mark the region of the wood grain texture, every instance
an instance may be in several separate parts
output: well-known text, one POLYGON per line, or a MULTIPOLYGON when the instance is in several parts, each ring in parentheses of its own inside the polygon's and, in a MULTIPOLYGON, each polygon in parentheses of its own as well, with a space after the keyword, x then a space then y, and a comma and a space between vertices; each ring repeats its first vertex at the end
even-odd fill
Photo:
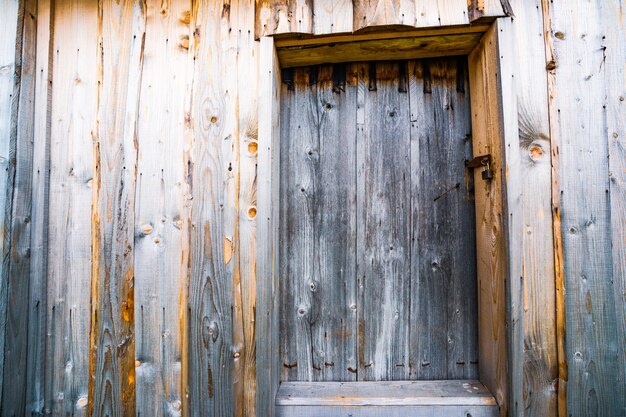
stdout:
POLYGON ((54 31, 53 62, 64 70, 55 71, 52 80, 50 158, 49 217, 47 283, 45 401, 44 413, 84 416, 88 413, 89 357, 89 345, 91 313, 91 281, 92 204, 94 165, 94 132, 98 107, 98 4, 78 0, 55 1, 53 27, 64 29, 54 31))
POLYGON ((496 27, 492 27, 486 33, 478 46, 469 56, 469 73, 471 96, 473 152, 475 156, 490 153, 493 159, 494 180, 484 182, 478 169, 474 175, 475 191, 478 289, 479 341, 479 372, 480 378, 497 400, 502 417, 508 414, 509 381, 508 376, 506 296, 505 278, 507 274, 506 238, 505 222, 506 218, 503 189, 504 185, 505 163, 502 147, 503 128, 501 114, 501 90, 498 63, 499 50, 496 27))
POLYGON ((137 109, 140 89, 145 27, 145 16, 142 3, 130 1, 121 2, 103 1, 99 6, 98 19, 99 56, 98 67, 98 113, 96 123, 94 158, 92 246, 92 303, 89 414, 96 416, 118 416, 135 414, 135 349, 134 326, 134 242, 135 190, 137 162, 137 109))
POLYGON ((320 139, 318 121, 317 90, 312 88, 317 82, 316 67, 310 71, 298 69, 294 73, 291 83, 284 83, 281 91, 280 150, 281 154, 280 217, 283 225, 280 236, 281 247, 280 282, 281 374, 281 380, 314 381, 323 368, 314 362, 314 355, 318 359, 313 347, 317 337, 316 325, 318 310, 322 308, 314 294, 320 286, 321 272, 317 264, 326 261, 319 254, 318 243, 321 237, 317 221, 320 195, 322 191, 319 176, 319 159, 320 139))
POLYGON ((280 103, 281 75, 273 38, 263 37, 260 42, 259 81, 258 107, 259 111, 259 166, 258 179, 257 298, 257 335, 266 335, 256 338, 257 364, 257 416, 275 417, 274 399, 279 385, 279 365, 275 359, 280 354, 279 339, 279 296, 279 274, 280 252, 279 237, 280 213, 278 205, 272 202, 278 201, 280 181, 280 103))
POLYGON ((11 217, 13 197, 13 183, 15 175, 16 155, 17 115, 19 108, 20 66, 21 56, 21 24, 23 13, 19 0, 4 0, 0 5, 3 11, 0 15, 1 38, 0 47, 0 344, 0 401, 4 390, 5 346, 7 333, 8 297, 11 250, 11 217))
POLYGON ((12 115, 11 144, 11 162, 14 166, 14 172, 8 171, 13 177, 8 187, 13 189, 9 194, 10 216, 8 269, 6 294, 7 298, 6 331, 3 348, 4 352, 4 382, 0 384, 1 389, 0 398, 1 407, 0 415, 21 415, 26 408, 28 321, 30 272, 31 235, 32 179, 34 111, 36 68, 35 60, 36 48, 36 1, 21 2, 18 16, 16 51, 16 68, 15 75, 20 85, 12 92, 17 102, 17 113, 12 115))
POLYGON ((281 132, 281 217, 285 226, 281 231, 281 379, 295 381, 375 380, 468 378, 477 377, 476 297, 473 213, 472 203, 466 199, 464 160, 470 157, 470 115, 465 63, 455 58, 422 62, 353 64, 346 72, 345 65, 298 68, 283 72, 281 132))
POLYGON ((623 307, 616 308, 615 282, 624 281, 613 269, 611 241, 614 235, 623 240, 623 230, 613 230, 611 207, 612 202, 609 160, 610 135, 616 133, 615 104, 624 88, 623 79, 611 78, 623 71, 623 41, 618 28, 615 34, 609 34, 605 28, 606 22, 615 22, 615 14, 623 16, 624 11, 621 2, 591 2, 584 3, 587 7, 578 9, 575 4, 552 4, 550 9, 556 66, 555 98, 556 118, 550 122, 556 124, 560 138, 560 164, 559 179, 564 261, 567 339, 566 350, 568 363, 567 412, 572 415, 621 415, 624 410, 624 380, 618 383, 624 358, 618 359, 618 313, 623 307), (618 62, 606 60, 615 51, 618 62), (612 132, 607 132, 609 116, 611 120, 612 132))
POLYGON ((256 274, 257 248, 257 184, 258 136, 258 108, 257 103, 259 46, 254 37, 254 2, 249 1, 238 2, 236 10, 237 50, 236 62, 237 66, 238 114, 239 179, 238 210, 238 236, 235 240, 235 275, 236 279, 233 288, 236 299, 241 299, 241 322, 242 334, 238 348, 241 353, 241 382, 243 393, 239 393, 240 397, 235 399, 243 416, 256 416, 256 298, 257 278, 256 274), (237 276, 240 282, 237 286, 237 276))
POLYGON ((414 26, 419 27, 432 27, 441 26, 462 25, 469 24, 467 3, 466 0, 455 0, 451 1, 445 0, 415 0, 415 21, 414 26))
POLYGON ((493 18, 505 16, 511 16, 515 14, 509 2, 511 0, 467 0, 468 13, 470 22, 473 22, 481 20, 492 20, 493 18))
POLYGON ((183 339, 186 326, 185 290, 187 283, 188 257, 189 200, 187 178, 189 141, 186 130, 188 121, 187 91, 192 67, 184 43, 188 38, 190 30, 185 18, 191 7, 190 3, 185 1, 166 3, 148 0, 133 20, 145 20, 145 40, 142 32, 136 34, 137 47, 142 47, 143 66, 138 62, 131 68, 141 70, 139 98, 130 111, 137 111, 136 144, 137 162, 136 197, 133 222, 134 244, 134 299, 136 398, 138 415, 177 416, 182 415, 186 392, 183 371, 183 339))
POLYGON ((465 417, 470 414, 473 417, 494 417, 498 416, 498 412, 497 407, 493 406, 372 406, 364 407, 360 406, 350 407, 340 407, 329 406, 313 407, 291 406, 278 407, 277 416, 282 417, 390 417, 465 417))
POLYGON ((231 30, 235 18, 228 3, 206 1, 195 5, 192 13, 196 46, 195 54, 194 93, 192 105, 193 139, 191 151, 192 210, 189 303, 189 368, 194 371, 190 376, 190 414, 224 416, 239 413, 242 388, 241 346, 244 341, 239 318, 241 305, 233 292, 233 285, 237 285, 234 273, 236 261, 233 257, 238 216, 237 207, 238 136, 237 117, 237 71, 233 70, 237 53, 237 31, 231 30))
POLYGON ((360 81, 369 88, 359 88, 359 93, 364 94, 363 99, 365 118, 362 129, 358 131, 357 170, 357 275, 358 288, 357 323, 359 362, 357 380, 389 380, 408 379, 409 369, 409 297, 411 272, 409 259, 410 247, 410 183, 411 173, 409 107, 408 94, 399 92, 400 82, 399 77, 400 63, 377 63, 370 66, 360 81))
POLYGON ((614 29, 602 31, 606 48, 605 70, 606 132, 608 139, 609 188, 611 205, 611 234, 613 289, 615 300, 617 360, 618 381, 617 386, 617 414, 626 415, 626 214, 626 154, 626 28, 623 23, 626 13, 626 4, 622 1, 610 1, 602 4, 602 20, 605 27, 614 29))
POLYGON ((354 380, 356 367, 356 284, 355 273, 356 225, 355 214, 356 194, 355 157, 356 135, 356 79, 350 69, 341 65, 307 69, 297 68, 293 75, 293 82, 284 83, 282 88, 281 147, 283 165, 280 171, 294 173, 281 176, 281 218, 285 224, 281 236, 281 252, 284 256, 281 265, 281 320, 282 338, 287 344, 282 346, 282 379, 323 381, 336 380, 354 380))
POLYGON ((508 236, 511 345, 509 349, 511 360, 511 411, 513 415, 532 415, 553 416, 557 414, 557 384, 558 372, 556 326, 556 296, 554 276, 555 267, 554 262, 551 207, 551 152, 545 52, 542 9, 540 0, 531 5, 526 2, 512 1, 517 13, 514 18, 499 21, 500 68, 503 96, 503 115, 507 178, 508 236))
POLYGON ((567 413, 567 394, 568 364, 566 350, 566 337, 565 286, 563 250, 563 239, 561 218, 560 180, 559 176, 560 164, 559 146, 561 138, 558 133, 558 124, 553 122, 558 118, 558 109, 555 103, 556 79, 556 63, 553 45, 552 26, 550 11, 550 5, 548 0, 542 0, 543 24, 543 39, 544 37, 547 77, 548 109, 550 124, 551 170, 551 198, 555 288, 555 310, 558 371, 557 412, 559 417, 565 417, 567 413))
MULTIPOLYGON (((50 141, 52 82, 51 84, 54 31, 54 4, 47 0, 37 0, 37 32, 35 101, 34 106, 33 159, 32 163, 33 175, 32 179, 31 244, 28 325, 29 329, 28 340, 46 340, 47 306, 46 288, 47 284, 48 226, 49 222, 48 213, 50 169, 50 141)), ((46 343, 28 343, 27 372, 27 394, 25 415, 40 416, 44 410, 46 356, 45 351, 46 343)))
POLYGON ((285 33, 313 33, 313 25, 314 17, 313 0, 256 0, 255 17, 255 38, 258 39, 264 36, 285 33))
POLYGON ((470 24, 470 20, 491 19, 509 14, 508 0, 503 0, 507 5, 500 4, 500 0, 418 0, 300 0, 293 1, 276 0, 256 0, 255 34, 256 38, 277 34, 301 33, 319 35, 334 33, 348 33, 385 27, 402 26, 417 28, 440 27, 470 24))
POLYGON ((466 65, 463 60, 451 59, 428 60, 408 64, 409 80, 411 135, 411 194, 412 198, 411 299, 411 378, 425 379, 458 378, 476 378, 478 369, 478 359, 476 329, 476 284, 474 212, 472 202, 467 199, 468 192, 463 161, 471 157, 471 128, 466 65))
POLYGON ((353 32, 353 6, 351 0, 315 0, 313 4, 314 23, 312 33, 317 35, 326 34, 348 32, 353 32))
POLYGON ((467 55, 477 45, 481 37, 481 33, 462 33, 454 35, 425 36, 410 38, 402 37, 394 39, 382 39, 364 40, 360 42, 347 42, 299 46, 281 47, 278 52, 282 68, 328 63, 353 62, 365 60, 380 61, 395 59, 410 59, 440 56, 467 55))
POLYGON ((280 406, 294 406, 298 405, 307 406, 404 406, 410 405, 417 406, 446 406, 463 405, 467 406, 490 405, 496 405, 495 399, 479 380, 441 380, 439 381, 390 381, 368 382, 327 382, 323 383, 299 382, 282 382, 276 398, 276 404, 280 406))

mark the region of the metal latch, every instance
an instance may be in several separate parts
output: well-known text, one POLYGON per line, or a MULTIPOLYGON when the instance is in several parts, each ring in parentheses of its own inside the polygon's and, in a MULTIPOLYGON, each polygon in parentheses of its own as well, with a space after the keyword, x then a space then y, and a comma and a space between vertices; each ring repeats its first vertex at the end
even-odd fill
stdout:
POLYGON ((470 160, 466 160, 465 165, 467 169, 474 168, 484 167, 482 174, 482 179, 487 181, 492 180, 494 176, 494 172, 491 168, 492 158, 490 154, 478 156, 470 160))

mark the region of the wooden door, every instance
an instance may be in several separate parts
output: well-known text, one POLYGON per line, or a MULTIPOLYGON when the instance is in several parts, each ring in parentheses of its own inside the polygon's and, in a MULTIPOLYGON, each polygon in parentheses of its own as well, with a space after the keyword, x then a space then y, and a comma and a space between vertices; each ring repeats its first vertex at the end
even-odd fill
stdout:
POLYGON ((474 213, 463 162, 471 157, 471 133, 469 95, 465 57, 428 60, 330 65, 283 70, 281 98, 280 268, 281 348, 282 381, 428 380, 477 378, 477 298, 474 213))

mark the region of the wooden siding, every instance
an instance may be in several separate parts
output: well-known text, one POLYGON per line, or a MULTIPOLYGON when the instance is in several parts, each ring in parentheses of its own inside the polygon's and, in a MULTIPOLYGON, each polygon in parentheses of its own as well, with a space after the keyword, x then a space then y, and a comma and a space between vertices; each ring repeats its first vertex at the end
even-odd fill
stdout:
POLYGON ((356 32, 360 30, 367 30, 403 26, 407 28, 420 28, 465 25, 478 20, 488 20, 512 14, 508 0, 354 0, 256 0, 256 18, 255 35, 257 39, 263 36, 279 34, 305 34, 320 35, 356 32))
MULTIPOLYGON (((277 311, 278 214, 267 200, 256 202, 258 193, 277 189, 278 167, 273 145, 257 142, 257 123, 265 132, 262 140, 278 138, 278 92, 258 90, 257 69, 262 43, 273 74, 260 74, 271 80, 279 66, 272 39, 255 42, 255 35, 278 33, 296 43, 309 41, 297 34, 347 36, 368 24, 357 37, 371 30, 449 26, 489 20, 513 12, 514 20, 501 22, 497 39, 501 54, 484 67, 499 76, 505 100, 500 108, 504 129, 505 192, 508 209, 495 231, 480 226, 498 212, 478 216, 479 244, 497 252, 505 232, 509 265, 491 265, 501 279, 496 287, 481 287, 482 301, 510 295, 509 323, 486 321, 486 339, 498 342, 481 346, 480 377, 503 405, 511 384, 511 415, 626 415, 626 347, 624 122, 625 4, 620 0, 579 0, 570 2, 475 0, 467 2, 383 1, 367 3, 344 1, 171 1, 0 0, 0 399, 2 415, 47 415, 126 414, 147 415, 206 415, 271 416, 278 378, 271 359, 278 356, 277 335, 267 335, 277 311), (505 361, 508 325, 511 381, 494 374, 499 361, 505 361), (270 256, 256 257, 257 245, 274 248, 270 256), (259 162, 270 171, 256 173, 259 162)), ((505 314, 481 303, 481 314, 505 314)), ((489 268, 489 259, 479 260, 478 268, 489 268)))
POLYGON ((506 186, 508 233, 510 314, 510 339, 523 342, 510 344, 510 401, 511 413, 516 416, 555 415, 557 407, 557 385, 558 369, 556 319, 556 299, 554 275, 552 220, 551 211, 551 150, 543 21, 541 1, 515 1, 510 2, 516 11, 514 18, 498 21, 498 35, 502 91, 507 93, 502 103, 504 135, 511 138, 504 149, 508 179, 506 186))
POLYGON ((624 77, 626 39, 623 21, 626 16, 626 5, 623 1, 609 0, 571 3, 552 3, 549 11, 552 23, 550 30, 554 51, 555 70, 552 106, 555 117, 551 122, 559 141, 560 170, 558 180, 564 258, 567 373, 567 415, 588 415, 609 416, 626 414, 624 338, 624 282, 625 278, 624 255, 625 232, 624 227, 624 161, 626 81, 624 77))

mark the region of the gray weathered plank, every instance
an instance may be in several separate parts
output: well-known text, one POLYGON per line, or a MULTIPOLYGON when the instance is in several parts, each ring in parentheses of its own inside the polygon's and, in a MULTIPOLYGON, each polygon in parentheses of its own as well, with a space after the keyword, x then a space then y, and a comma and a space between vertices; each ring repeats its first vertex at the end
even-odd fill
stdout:
POLYGON ((614 0, 602 2, 602 26, 607 29, 603 30, 605 51, 605 74, 606 124, 609 148, 608 149, 609 187, 611 206, 611 233, 613 288, 615 304, 617 337, 616 341, 618 356, 617 364, 618 376, 616 403, 617 401, 617 414, 626 415, 626 214, 626 154, 626 28, 623 22, 626 17, 626 5, 623 1, 614 0))
POLYGON ((257 362, 257 416, 275 417, 274 399, 279 386, 279 364, 276 360, 280 355, 279 334, 279 301, 278 297, 280 252, 279 237, 280 214, 279 209, 280 151, 280 93, 281 85, 280 70, 273 39, 269 37, 262 37, 260 44, 259 81, 259 155, 258 190, 257 291, 257 335, 266 335, 256 339, 257 362))
POLYGON ((498 410, 496 406, 379 406, 363 407, 359 406, 351 407, 333 407, 329 406, 313 407, 291 406, 277 407, 277 416, 282 417, 467 417, 468 415, 474 417, 498 417, 498 410))
POLYGON ((128 111, 137 111, 136 159, 137 171, 134 217, 134 295, 136 403, 137 415, 156 416, 177 416, 183 412, 186 390, 183 367, 183 341, 185 329, 185 291, 188 266, 188 186, 186 182, 189 141, 185 122, 188 118, 187 91, 192 66, 184 42, 189 32, 189 19, 190 1, 166 3, 149 1, 134 16, 129 14, 126 18, 145 23, 145 36, 137 29, 136 39, 143 52, 143 65, 135 60, 130 71, 141 69, 140 90, 137 104, 127 105, 128 111))
POLYGON ((554 249, 551 209, 551 154, 545 50, 541 1, 532 2, 512 1, 516 17, 499 21, 500 65, 503 96, 503 116, 507 173, 508 238, 510 307, 512 343, 509 350, 511 357, 511 407, 513 415, 533 415, 552 416, 557 414, 557 393, 554 382, 558 376, 556 325, 556 293, 554 277, 554 249))
POLYGON ((91 374, 89 414, 96 416, 118 416, 135 414, 135 349, 134 326, 134 237, 135 191, 137 160, 137 111, 141 78, 145 24, 143 4, 133 1, 116 2, 104 0, 100 4, 98 28, 99 48, 98 109, 95 136, 93 196, 92 257, 92 313, 90 370, 91 374))
POLYGON ((449 59, 411 63, 409 67, 410 104, 411 110, 412 206, 411 325, 411 351, 412 378, 427 379, 456 378, 472 378, 477 376, 476 301, 476 268, 475 263, 473 205, 467 198, 468 193, 463 161, 471 156, 471 151, 467 73, 464 62, 449 59))
POLYGON ((483 384, 476 380, 442 380, 438 381, 391 381, 369 382, 282 382, 276 398, 276 404, 280 406, 376 406, 399 406, 404 405, 443 406, 466 405, 464 406, 496 405, 495 400, 483 384))
POLYGON ((399 80, 400 68, 398 63, 371 63, 366 72, 362 82, 368 85, 363 101, 365 116, 363 130, 358 133, 357 141, 359 145, 357 183, 357 275, 359 292, 358 299, 358 380, 390 380, 407 379, 409 374, 409 340, 410 248, 410 184, 411 178, 410 151, 409 101, 407 92, 399 92, 399 80))
POLYGON ((281 230, 280 296, 282 353, 281 358, 282 380, 314 381, 314 368, 321 369, 319 365, 313 363, 313 337, 317 311, 322 306, 314 305, 314 295, 319 286, 320 272, 316 265, 320 261, 317 246, 321 236, 316 223, 321 190, 319 174, 319 158, 320 138, 318 132, 318 110, 316 90, 310 87, 317 82, 317 67, 294 70, 292 79, 284 83, 281 92, 281 120, 280 145, 281 153, 280 218, 284 226, 281 230))
POLYGON ((16 125, 19 95, 19 63, 21 56, 17 51, 21 42, 21 6, 18 0, 3 0, 0 4, 2 11, 0 15, 0 70, 0 214, 0 400, 2 400, 3 385, 4 377, 6 324, 7 320, 10 255, 11 208, 13 189, 13 180, 15 173, 15 157, 16 125))
POLYGON ((6 334, 4 343, 0 348, 4 349, 4 382, 0 384, 1 415, 21 415, 25 410, 27 379, 28 313, 29 303, 31 217, 32 197, 31 191, 32 179, 34 111, 36 70, 36 1, 29 0, 20 3, 16 49, 16 70, 15 75, 20 85, 12 93, 17 103, 17 113, 12 115, 11 144, 11 163, 14 167, 14 171, 9 170, 9 175, 14 175, 8 186, 13 189, 8 201, 11 207, 11 219, 8 239, 10 249, 7 288, 6 334))
POLYGON ((355 214, 356 194, 355 157, 356 77, 344 65, 310 68, 311 75, 304 69, 296 69, 293 79, 294 92, 289 90, 291 83, 283 85, 282 93, 281 149, 284 155, 282 172, 290 172, 283 179, 281 217, 286 225, 282 241, 283 289, 281 293, 283 345, 283 379, 316 380, 354 380, 356 372, 356 347, 355 214), (307 327, 300 334, 298 310, 304 298, 308 304, 307 327), (309 341, 308 345, 298 346, 299 339, 309 341))
MULTIPOLYGON (((552 3, 550 9, 556 64, 555 105, 557 109, 556 119, 550 122, 557 125, 559 137, 561 206, 566 299, 566 350, 568 361, 567 410, 569 415, 588 415, 610 416, 623 414, 623 384, 616 384, 619 368, 625 364, 618 362, 616 306, 611 240, 613 233, 620 233, 611 229, 611 211, 609 171, 609 140, 607 136, 607 92, 614 89, 613 82, 623 86, 623 80, 610 80, 607 87, 607 54, 614 52, 608 50, 604 14, 624 13, 623 7, 614 2, 588 1, 569 3, 552 3)), ((623 50, 623 39, 610 42, 623 50)))
MULTIPOLYGON (((51 63, 53 55, 54 5, 48 0, 37 0, 37 9, 36 89, 35 87, 33 162, 31 226, 31 251, 29 297, 29 331, 28 340, 46 340, 47 307, 46 286, 48 250, 48 218, 50 147, 50 125, 52 89, 51 78, 52 67, 51 63)), ((46 357, 45 352, 46 343, 28 343, 27 376, 27 403, 26 414, 37 416, 43 414, 44 406, 46 357)))
POLYGON ((311 159, 318 159, 317 172, 320 190, 315 225, 319 232, 315 265, 319 272, 313 277, 320 280, 309 287, 316 310, 313 338, 313 361, 317 366, 315 380, 334 381, 349 381, 355 379, 356 363, 356 221, 356 114, 357 80, 354 66, 335 65, 320 67, 318 77, 316 107, 318 122, 317 130, 310 133, 319 137, 317 149, 303 149, 311 159))
POLYGON ((91 306, 91 269, 93 156, 93 138, 98 102, 98 4, 79 0, 61 0, 54 3, 54 28, 64 28, 54 32, 53 62, 60 67, 52 78, 50 161, 49 216, 47 284, 47 305, 45 407, 45 413, 83 416, 88 414, 88 385, 93 382, 90 378, 89 358, 91 306))

